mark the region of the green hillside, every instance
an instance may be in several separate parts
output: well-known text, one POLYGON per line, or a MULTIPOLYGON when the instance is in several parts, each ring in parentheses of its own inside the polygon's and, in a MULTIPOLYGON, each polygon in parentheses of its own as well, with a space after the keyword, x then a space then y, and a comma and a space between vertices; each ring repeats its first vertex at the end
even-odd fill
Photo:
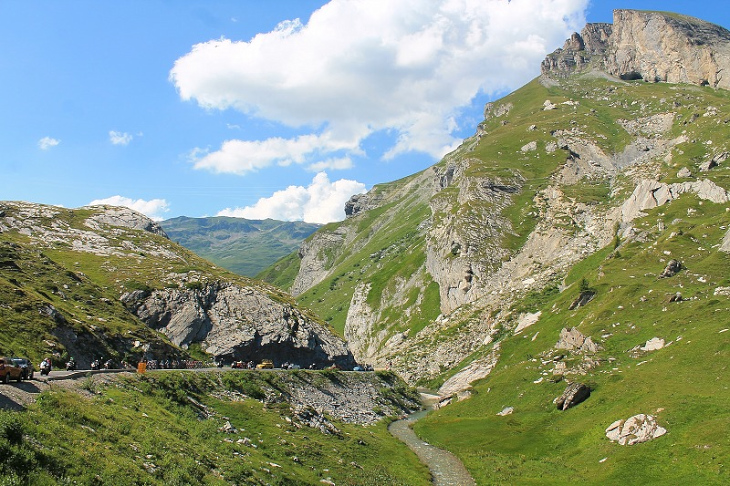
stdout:
MULTIPOLYGON (((728 292, 718 293, 716 289, 730 286, 730 256, 713 249, 723 237, 728 222, 727 205, 702 204, 690 197, 649 213, 639 224, 649 240, 609 247, 576 266, 566 279, 572 285, 560 294, 550 296, 534 309, 543 311, 539 322, 518 335, 502 339, 502 360, 489 377, 475 385, 472 398, 442 409, 416 425, 416 430, 426 440, 458 454, 481 484, 505 483, 538 484, 728 484, 730 474, 725 466, 730 458, 730 441, 725 431, 730 428, 727 404, 730 399, 730 380, 726 372, 730 353, 728 292), (599 364, 593 369, 554 380, 549 360, 559 353, 552 349, 565 327, 575 327, 605 348, 590 358, 599 364), (605 429, 615 421, 640 413, 653 414, 668 431, 667 435, 649 443, 622 447, 605 439, 605 429), (585 402, 566 411, 558 411, 552 401, 563 392, 568 380, 589 384, 593 392, 585 402), (579 293, 578 284, 584 278, 596 292, 596 298, 574 311, 568 308, 579 293), (673 277, 658 279, 669 257, 681 259, 685 269, 673 277), (652 352, 632 351, 657 336, 670 345, 652 352), (514 414, 504 417, 495 415, 508 405, 514 407, 514 414), (659 232, 656 221, 667 221, 666 230, 659 232), (668 302, 679 291, 683 301, 668 302)), ((581 356, 565 357, 569 368, 581 363, 581 356)))
MULTIPOLYGON (((299 410, 277 392, 288 382, 311 381, 322 387, 337 386, 342 378, 336 373, 298 371, 285 373, 228 371, 220 373, 159 372, 101 380, 97 378, 84 378, 76 391, 59 383, 21 413, 0 409, 0 485, 30 484, 181 485, 199 484, 314 485, 323 481, 343 485, 430 485, 429 472, 406 447, 387 433, 387 419, 369 427, 322 418, 322 430, 306 423, 308 416, 321 417, 311 409, 299 410)), ((406 399, 401 389, 385 385, 388 380, 398 382, 396 377, 383 375, 382 394, 395 399, 406 399)), ((359 374, 348 378, 373 379, 375 374, 359 374)))
POLYGON ((474 239, 474 251, 497 268, 517 257, 546 215, 541 205, 547 187, 558 188, 566 210, 548 222, 568 235, 586 231, 580 218, 590 210, 593 222, 610 220, 642 179, 682 187, 697 183, 717 186, 720 192, 730 189, 730 169, 724 155, 730 152, 730 92, 705 87, 620 81, 586 73, 546 84, 536 80, 494 104, 512 106, 507 114, 489 117, 480 127, 480 135, 469 139, 433 169, 442 175, 454 160, 468 161, 461 176, 476 181, 491 180, 517 189, 506 203, 462 196, 466 183, 432 192, 424 199, 405 189, 408 179, 375 189, 388 194, 379 206, 319 231, 347 233, 346 246, 322 256, 328 276, 297 297, 342 331, 357 283, 370 282, 375 290, 367 300, 379 317, 370 333, 386 332, 380 343, 405 330, 408 338, 431 325, 435 330, 390 358, 408 366, 423 356, 420 366, 434 358, 427 353, 448 338, 457 341, 474 321, 492 322, 494 343, 475 344, 458 366, 441 368, 442 374, 419 383, 435 389, 470 363, 491 353, 495 341, 500 347, 498 364, 489 376, 473 385, 471 398, 445 407, 414 426, 423 440, 456 453, 480 484, 728 484, 730 455, 727 364, 730 351, 730 254, 719 250, 730 225, 730 203, 714 203, 688 191, 628 224, 616 224, 610 244, 558 271, 541 286, 528 291, 514 291, 481 310, 479 300, 456 311, 446 325, 433 323, 439 312, 439 288, 423 268, 429 235, 421 228, 447 221, 474 226, 488 212, 499 226, 482 228, 483 239, 474 239), (618 161, 626 150, 636 150, 636 160, 612 172, 599 170, 572 180, 564 175, 566 160, 582 160, 565 145, 549 153, 543 150, 561 134, 590 143, 618 161), (645 444, 622 446, 610 441, 604 432, 614 421, 642 413, 653 415, 668 434, 645 444), (600 351, 587 355, 554 350, 562 329, 573 327, 601 346, 600 351), (588 400, 566 411, 558 411, 552 401, 572 382, 586 383, 592 391, 588 400), (517 335, 513 333, 522 314, 541 312, 538 322, 517 335), (672 277, 658 278, 671 258, 681 262, 682 270, 672 277), (671 112, 671 124, 665 132, 652 132, 652 123, 671 112), (569 309, 584 289, 596 294, 585 306, 569 309), (652 352, 638 349, 654 338, 664 339, 665 347, 652 352), (405 293, 397 293, 411 277, 422 283, 405 293), (554 372, 557 362, 565 363, 566 373, 554 372), (515 407, 511 415, 497 416, 505 407, 515 407), (699 169, 710 160, 720 160, 714 167, 699 169), (539 150, 521 149, 534 140, 539 150), (558 108, 545 110, 546 99, 558 108), (404 210, 404 201, 418 201, 404 210), (640 148, 642 143, 663 149, 640 148))
POLYGON ((85 364, 96 358, 104 357, 118 364, 124 361, 134 362, 146 352, 151 355, 188 356, 188 351, 176 347, 162 334, 154 331, 125 308, 120 299, 123 294, 137 290, 168 289, 199 289, 212 282, 225 281, 260 290, 275 300, 288 302, 292 299, 274 288, 218 268, 194 253, 159 235, 137 229, 102 224, 94 231, 88 223, 104 214, 104 208, 85 208, 72 210, 51 206, 9 202, 0 204, 0 220, 17 228, 5 227, 0 236, 0 355, 26 356, 36 363, 50 355, 59 367, 71 356, 85 364))

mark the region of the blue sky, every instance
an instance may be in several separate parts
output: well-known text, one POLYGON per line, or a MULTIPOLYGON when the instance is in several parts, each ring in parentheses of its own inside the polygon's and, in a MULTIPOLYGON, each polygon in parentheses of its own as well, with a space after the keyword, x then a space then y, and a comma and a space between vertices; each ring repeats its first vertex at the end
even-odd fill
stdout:
POLYGON ((613 8, 676 11, 730 27, 730 14, 724 2, 543 0, 247 0, 201 1, 187 0, 69 1, 0 0, 0 198, 76 207, 99 201, 130 206, 159 220, 177 216, 235 215, 255 219, 268 217, 321 223, 344 218, 343 203, 353 194, 426 168, 476 130, 485 103, 511 92, 539 74, 540 60, 587 22, 611 22, 613 8))

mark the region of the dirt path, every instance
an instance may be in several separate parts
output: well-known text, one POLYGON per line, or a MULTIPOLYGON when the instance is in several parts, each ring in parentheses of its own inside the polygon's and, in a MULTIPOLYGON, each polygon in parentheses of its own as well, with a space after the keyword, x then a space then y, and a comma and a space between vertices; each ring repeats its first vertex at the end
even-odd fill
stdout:
POLYGON ((417 455, 422 462, 429 467, 433 478, 433 484, 440 486, 476 486, 475 482, 461 462, 456 456, 449 452, 423 442, 412 430, 411 425, 416 421, 426 415, 429 411, 421 411, 393 423, 389 427, 390 433, 408 445, 417 455))

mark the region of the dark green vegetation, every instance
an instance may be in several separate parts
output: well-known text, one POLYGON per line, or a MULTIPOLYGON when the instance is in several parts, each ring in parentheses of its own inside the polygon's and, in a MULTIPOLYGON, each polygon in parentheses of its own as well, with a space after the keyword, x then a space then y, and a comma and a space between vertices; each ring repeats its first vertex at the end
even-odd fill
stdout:
POLYGON ((286 222, 271 220, 250 220, 223 216, 200 218, 179 217, 160 222, 160 224, 171 239, 199 255, 224 268, 241 275, 253 277, 278 260, 296 250, 302 241, 319 228, 318 224, 299 222, 286 222))
MULTIPOLYGON (((313 375, 302 371, 287 376, 266 372, 225 372, 221 373, 159 372, 118 378, 106 384, 87 379, 80 386, 88 392, 85 396, 62 388, 42 393, 37 402, 22 412, 0 411, 0 485, 31 484, 170 485, 205 484, 315 485, 328 478, 338 485, 430 485, 428 471, 405 446, 389 435, 384 421, 369 427, 336 423, 336 430, 328 434, 302 424, 287 402, 278 400, 263 402, 258 399, 275 394, 282 380, 311 379, 313 375), (236 431, 224 431, 227 421, 236 431)), ((338 374, 318 372, 313 379, 322 381, 323 386, 338 380, 338 374)))

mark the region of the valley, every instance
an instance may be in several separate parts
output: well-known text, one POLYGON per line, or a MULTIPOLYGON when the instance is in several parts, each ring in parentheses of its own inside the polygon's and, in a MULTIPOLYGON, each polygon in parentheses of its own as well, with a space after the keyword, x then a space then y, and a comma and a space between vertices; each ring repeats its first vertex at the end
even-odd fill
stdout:
POLYGON ((72 355, 85 367, 100 356, 126 363, 149 359, 245 360, 313 364, 321 370, 168 372, 80 378, 65 386, 27 382, 16 386, 31 393, 0 412, 0 468, 8 484, 71 482, 94 484, 430 484, 432 476, 414 453, 388 433, 388 424, 420 408, 416 386, 436 394, 435 410, 414 423, 394 426, 412 428, 420 441, 454 454, 477 484, 728 484, 730 379, 727 374, 730 342, 730 96, 723 73, 730 60, 730 31, 675 13, 616 10, 613 24, 590 24, 544 60, 541 76, 488 106, 473 135, 432 167, 350 198, 346 220, 300 231, 301 246, 249 279, 193 252, 199 243, 224 254, 242 250, 210 243, 237 239, 218 227, 243 223, 216 219, 217 229, 187 248, 175 243, 161 226, 133 210, 102 205, 71 209, 25 202, 0 201, 0 353, 38 361, 50 355, 57 367, 72 355), (375 373, 344 372, 364 363, 375 365, 375 373))

